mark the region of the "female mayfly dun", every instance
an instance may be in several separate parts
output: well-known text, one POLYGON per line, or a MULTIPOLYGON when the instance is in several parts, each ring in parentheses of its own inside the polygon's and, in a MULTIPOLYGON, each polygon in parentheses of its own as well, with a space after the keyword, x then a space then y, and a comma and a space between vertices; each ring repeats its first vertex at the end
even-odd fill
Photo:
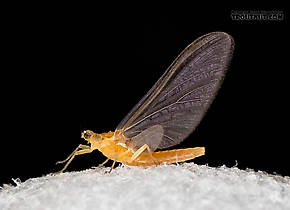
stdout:
POLYGON ((127 165, 138 166, 147 166, 164 163, 170 163, 181 162, 192 159, 199 156, 204 155, 205 151, 204 147, 200 147, 159 151, 155 152, 156 149, 165 149, 178 144, 181 142, 194 131, 212 102, 220 87, 224 78, 233 53, 234 46, 234 42, 231 36, 222 32, 212 32, 199 38, 186 47, 149 91, 119 124, 114 132, 98 134, 88 130, 84 131, 81 136, 90 145, 84 145, 80 144, 70 156, 66 159, 57 163, 67 162, 61 172, 65 170, 75 156, 91 152, 96 149, 100 151, 108 158, 102 165, 111 159, 113 163, 111 170, 114 166, 116 161, 127 165))

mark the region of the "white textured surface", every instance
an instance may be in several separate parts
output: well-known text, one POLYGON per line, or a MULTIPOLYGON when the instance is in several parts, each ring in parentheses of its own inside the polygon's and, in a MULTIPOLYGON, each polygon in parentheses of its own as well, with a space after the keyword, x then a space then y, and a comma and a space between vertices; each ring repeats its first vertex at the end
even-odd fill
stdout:
POLYGON ((13 209, 27 209, 32 210, 59 209, 63 210, 84 209, 124 209, 128 210, 157 209, 184 209, 196 209, 200 210, 205 209, 250 209, 257 210, 290 209, 290 178, 266 174, 262 172, 245 171, 234 168, 221 167, 219 168, 214 168, 202 165, 201 166, 191 163, 187 163, 180 165, 165 165, 161 166, 144 168, 123 166, 115 169, 109 174, 104 174, 105 168, 94 170, 92 169, 80 172, 73 172, 30 179, 22 183, 17 182, 17 187, 12 187, 6 186, 0 192, 0 210, 13 209))

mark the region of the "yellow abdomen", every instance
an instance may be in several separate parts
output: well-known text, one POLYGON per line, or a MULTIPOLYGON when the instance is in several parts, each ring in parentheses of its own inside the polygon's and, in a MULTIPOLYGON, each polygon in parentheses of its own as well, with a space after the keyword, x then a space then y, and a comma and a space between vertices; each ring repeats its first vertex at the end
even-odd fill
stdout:
POLYGON ((182 162, 188 160, 194 159, 194 158, 205 154, 205 149, 202 147, 196 147, 194 148, 181 149, 169 150, 165 151, 153 152, 152 155, 154 159, 154 162, 151 157, 147 152, 143 152, 137 159, 131 162, 128 161, 130 161, 130 157, 126 157, 123 161, 119 160, 125 164, 135 166, 148 166, 165 163, 171 163, 182 162))

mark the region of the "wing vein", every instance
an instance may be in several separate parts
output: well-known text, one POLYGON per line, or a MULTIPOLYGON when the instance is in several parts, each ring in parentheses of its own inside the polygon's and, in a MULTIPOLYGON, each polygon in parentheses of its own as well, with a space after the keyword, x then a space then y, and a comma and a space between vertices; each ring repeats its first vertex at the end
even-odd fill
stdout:
MULTIPOLYGON (((182 96, 176 101, 171 104, 168 105, 162 108, 155 111, 135 123, 125 129, 124 132, 135 126, 145 120, 157 113, 166 109, 176 104, 183 104, 181 103, 180 103, 180 99, 185 98, 183 97, 190 93, 194 91, 196 91, 201 88, 207 85, 202 85, 204 86, 201 86, 186 94, 185 94, 182 96)), ((191 102, 199 100, 200 99, 196 99, 196 100, 183 101, 186 102, 191 102)))
POLYGON ((167 135, 164 134, 162 135, 169 139, 173 141, 175 141, 175 140, 167 135))

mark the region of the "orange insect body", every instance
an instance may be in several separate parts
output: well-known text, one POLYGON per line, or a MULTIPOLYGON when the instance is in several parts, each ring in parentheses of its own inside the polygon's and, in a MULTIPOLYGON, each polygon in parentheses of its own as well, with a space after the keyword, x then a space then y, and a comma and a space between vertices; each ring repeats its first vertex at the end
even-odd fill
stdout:
POLYGON ((196 157, 204 155, 205 151, 204 147, 200 147, 181 149, 168 150, 164 151, 152 152, 152 156, 147 152, 142 152, 136 159, 132 161, 132 157, 134 154, 134 150, 130 148, 127 148, 126 144, 120 143, 124 137, 118 135, 114 136, 114 132, 110 132, 101 134, 92 134, 91 138, 87 140, 91 143, 92 150, 98 149, 100 151, 108 158, 115 161, 123 163, 127 165, 136 166, 149 166, 164 163, 171 163, 182 162, 188 160, 194 159, 196 157), (120 137, 121 141, 117 139, 120 137))

